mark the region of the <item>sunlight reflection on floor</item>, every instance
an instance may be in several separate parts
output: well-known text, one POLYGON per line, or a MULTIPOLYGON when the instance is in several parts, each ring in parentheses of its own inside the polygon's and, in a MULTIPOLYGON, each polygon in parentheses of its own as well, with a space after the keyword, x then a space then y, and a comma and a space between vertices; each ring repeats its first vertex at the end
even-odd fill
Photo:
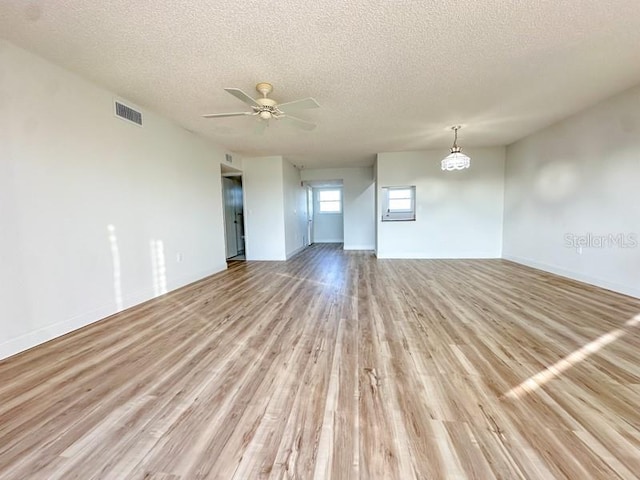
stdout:
POLYGON ((615 341, 626 333, 626 327, 634 327, 640 324, 640 315, 637 316, 627 321, 623 327, 606 333, 557 362, 556 363, 526 380, 506 393, 505 396, 513 399, 517 399, 526 394, 534 391, 553 379, 557 377, 577 363, 581 362, 607 345, 615 341))

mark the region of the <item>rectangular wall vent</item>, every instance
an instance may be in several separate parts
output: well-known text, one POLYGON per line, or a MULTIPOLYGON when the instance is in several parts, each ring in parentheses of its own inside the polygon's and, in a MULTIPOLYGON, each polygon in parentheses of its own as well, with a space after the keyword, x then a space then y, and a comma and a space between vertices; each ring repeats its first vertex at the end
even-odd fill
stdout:
POLYGON ((232 155, 230 154, 225 154, 226 161, 229 163, 232 163, 233 159, 232 161, 232 155))
POLYGON ((140 126, 143 124, 142 117, 142 113, 118 101, 115 101, 115 114, 116 116, 140 126))

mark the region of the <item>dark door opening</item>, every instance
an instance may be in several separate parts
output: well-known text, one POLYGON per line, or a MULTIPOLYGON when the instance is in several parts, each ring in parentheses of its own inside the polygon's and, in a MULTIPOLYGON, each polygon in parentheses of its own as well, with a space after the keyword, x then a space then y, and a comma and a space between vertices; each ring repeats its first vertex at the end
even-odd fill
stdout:
POLYGON ((242 180, 242 176, 226 176, 222 177, 225 225, 226 253, 227 260, 245 260, 244 226, 243 199, 242 180))

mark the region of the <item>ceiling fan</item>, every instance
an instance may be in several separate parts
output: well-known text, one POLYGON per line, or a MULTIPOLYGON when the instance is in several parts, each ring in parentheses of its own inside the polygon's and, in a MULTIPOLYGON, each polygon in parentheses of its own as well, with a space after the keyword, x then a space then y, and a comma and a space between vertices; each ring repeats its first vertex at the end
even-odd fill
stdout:
POLYGON ((305 109, 318 108, 319 106, 315 99, 310 97, 303 99, 279 104, 268 96, 273 90, 273 86, 265 82, 261 82, 256 85, 256 89, 263 97, 254 99, 240 89, 234 88, 225 88, 226 91, 250 106, 253 110, 249 112, 236 112, 230 113, 208 114, 203 115, 204 118, 215 118, 241 116, 257 116, 260 121, 259 130, 264 130, 271 119, 284 120, 299 128, 306 130, 313 130, 317 125, 313 123, 290 115, 289 112, 294 112, 305 109))

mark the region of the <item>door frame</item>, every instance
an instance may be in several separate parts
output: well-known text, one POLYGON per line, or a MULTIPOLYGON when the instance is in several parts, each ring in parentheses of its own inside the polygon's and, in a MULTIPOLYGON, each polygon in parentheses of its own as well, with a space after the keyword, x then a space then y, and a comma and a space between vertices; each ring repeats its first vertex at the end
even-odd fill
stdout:
POLYGON ((226 169, 221 172, 221 184, 223 219, 225 247, 225 256, 227 260, 235 256, 228 257, 229 253, 227 249, 229 231, 227 215, 227 203, 226 190, 224 178, 231 178, 229 177, 239 178, 241 195, 240 196, 241 205, 240 212, 235 212, 235 218, 233 221, 235 226, 233 234, 235 235, 236 249, 236 256, 240 255, 243 253, 246 259, 247 254, 246 247, 246 238, 245 203, 245 197, 244 186, 242 180, 242 171, 229 171, 226 169), (238 243, 240 237, 242 241, 242 252, 240 251, 238 243), (238 215, 241 215, 241 220, 237 219, 238 215), (241 228, 241 232, 237 231, 239 226, 241 228), (241 225, 238 225, 238 221, 240 221, 241 225))

